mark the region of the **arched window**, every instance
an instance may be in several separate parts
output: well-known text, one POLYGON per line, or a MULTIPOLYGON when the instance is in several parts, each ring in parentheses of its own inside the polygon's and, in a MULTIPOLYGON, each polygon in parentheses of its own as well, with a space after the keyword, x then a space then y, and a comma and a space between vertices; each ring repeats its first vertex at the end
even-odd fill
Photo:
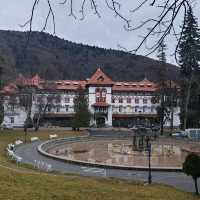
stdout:
POLYGON ((95 92, 96 98, 96 102, 106 102, 106 96, 107 90, 104 88, 96 88, 95 92))

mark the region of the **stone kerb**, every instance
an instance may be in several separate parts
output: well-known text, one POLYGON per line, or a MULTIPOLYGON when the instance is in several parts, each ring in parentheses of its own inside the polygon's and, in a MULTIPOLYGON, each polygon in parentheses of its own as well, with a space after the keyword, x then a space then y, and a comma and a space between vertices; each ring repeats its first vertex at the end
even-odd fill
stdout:
MULTIPOLYGON (((51 154, 47 152, 49 148, 58 146, 69 143, 80 142, 94 141, 96 139, 104 139, 105 137, 99 138, 101 137, 96 137, 80 136, 78 137, 73 137, 57 139, 53 140, 49 140, 39 145, 37 149, 39 153, 50 158, 62 161, 63 162, 73 163, 73 164, 90 166, 104 168, 119 169, 134 170, 147 171, 148 169, 148 167, 143 166, 139 166, 135 165, 131 167, 129 166, 120 165, 104 164, 100 163, 88 162, 80 160, 73 159, 69 159, 63 156, 58 156, 51 154)), ((180 167, 152 167, 151 170, 154 171, 182 171, 182 168, 180 167)), ((105 138, 108 139, 124 139, 120 137, 118 138, 105 138)))

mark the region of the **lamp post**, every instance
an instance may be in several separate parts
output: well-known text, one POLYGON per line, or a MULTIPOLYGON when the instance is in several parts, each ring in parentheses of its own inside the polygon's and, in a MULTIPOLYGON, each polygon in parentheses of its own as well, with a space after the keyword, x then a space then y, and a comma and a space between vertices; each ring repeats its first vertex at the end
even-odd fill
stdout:
POLYGON ((151 137, 147 136, 146 141, 147 145, 148 157, 148 184, 151 184, 152 182, 151 167, 151 147, 150 138, 151 137))

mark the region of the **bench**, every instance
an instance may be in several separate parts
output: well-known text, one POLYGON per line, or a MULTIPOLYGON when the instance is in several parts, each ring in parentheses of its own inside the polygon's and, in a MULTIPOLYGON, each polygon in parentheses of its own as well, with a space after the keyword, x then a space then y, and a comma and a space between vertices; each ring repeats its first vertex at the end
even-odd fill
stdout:
POLYGON ((57 134, 51 134, 53 135, 49 135, 49 139, 54 139, 58 137, 57 134))
POLYGON ((23 143, 24 142, 20 140, 16 140, 15 143, 15 145, 19 145, 23 143))
POLYGON ((32 142, 38 141, 40 139, 37 137, 31 137, 30 141, 31 139, 31 143, 32 142))

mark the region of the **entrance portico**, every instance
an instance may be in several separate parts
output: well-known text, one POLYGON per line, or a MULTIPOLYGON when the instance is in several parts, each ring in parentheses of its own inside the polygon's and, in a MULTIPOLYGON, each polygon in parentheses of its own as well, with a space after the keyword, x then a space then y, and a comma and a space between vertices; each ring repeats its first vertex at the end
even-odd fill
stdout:
POLYGON ((93 115, 93 119, 91 119, 91 125, 102 126, 112 126, 112 109, 111 94, 112 90, 113 82, 109 77, 102 72, 100 68, 99 68, 93 76, 88 80, 87 85, 89 93, 89 108, 91 112, 93 115))
POLYGON ((97 127, 111 126, 110 124, 112 123, 109 123, 108 114, 110 110, 109 107, 112 106, 104 102, 98 102, 94 104, 93 103, 94 111, 94 122, 97 127))

